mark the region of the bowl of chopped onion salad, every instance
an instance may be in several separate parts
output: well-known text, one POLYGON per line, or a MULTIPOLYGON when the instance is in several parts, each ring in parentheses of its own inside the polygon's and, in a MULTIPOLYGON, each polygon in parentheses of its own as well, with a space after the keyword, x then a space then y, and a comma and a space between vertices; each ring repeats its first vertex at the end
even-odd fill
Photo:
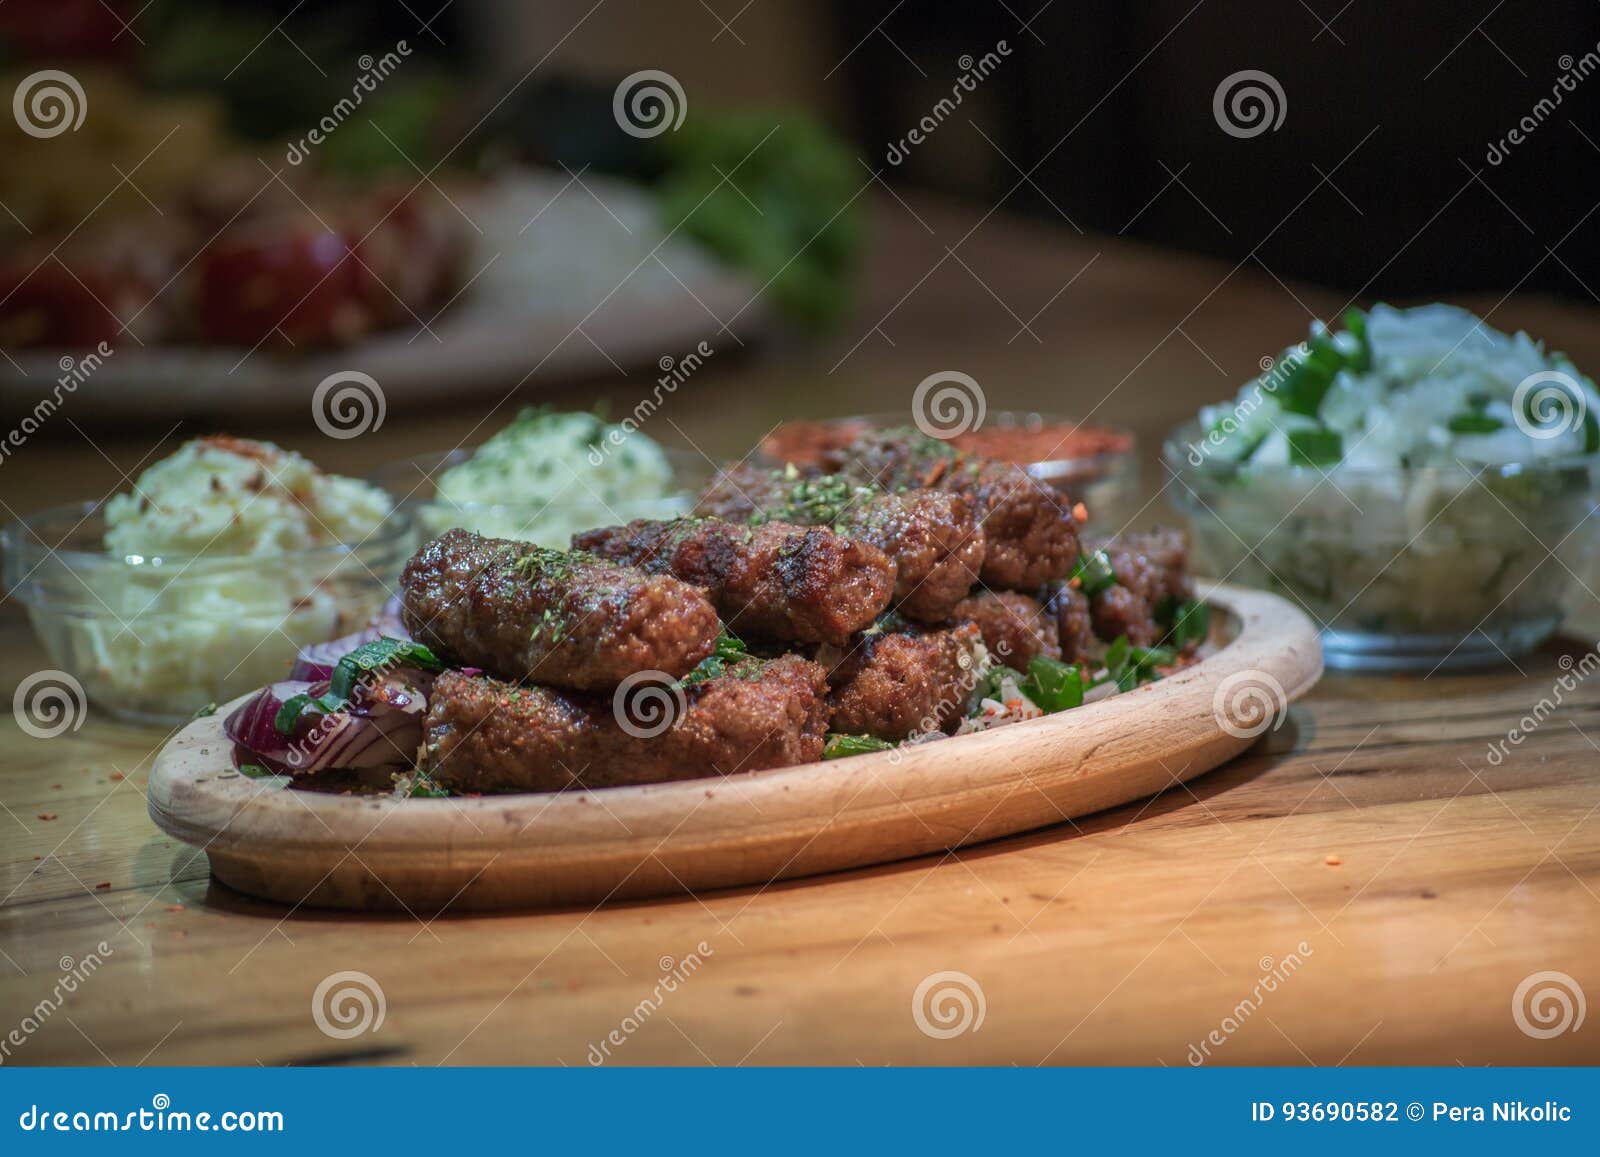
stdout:
POLYGON ((1600 477, 1600 393, 1569 359, 1525 335, 1498 332, 1467 311, 1443 304, 1401 310, 1381 305, 1369 311, 1351 310, 1333 327, 1315 324, 1307 340, 1268 360, 1232 401, 1209 406, 1171 434, 1164 448, 1175 504, 1186 517, 1200 561, 1217 578, 1287 594, 1322 624, 1325 661, 1333 667, 1398 670, 1477 665, 1509 659, 1549 639, 1595 545, 1596 480, 1600 477))

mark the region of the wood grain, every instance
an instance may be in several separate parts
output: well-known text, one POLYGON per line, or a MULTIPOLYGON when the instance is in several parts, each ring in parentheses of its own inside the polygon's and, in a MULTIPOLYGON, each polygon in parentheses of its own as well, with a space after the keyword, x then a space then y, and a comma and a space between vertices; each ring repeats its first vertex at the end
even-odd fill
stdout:
MULTIPOLYGON (((52 990, 62 958, 110 947, 105 966, 13 1054, 16 1063, 583 1063, 653 991, 665 956, 679 962, 705 942, 704 966, 610 1053, 614 1063, 1113 1063, 1178 1065, 1252 993, 1264 961, 1310 947, 1303 966, 1214 1049, 1208 1063, 1600 1063, 1600 679, 1565 693, 1497 766, 1487 756, 1596 643, 1595 604, 1588 595, 1563 642, 1489 673, 1380 677, 1331 673, 1244 757, 1161 796, 1023 836, 823 878, 674 899, 510 915, 356 916, 255 902, 208 878, 205 857, 159 832, 146 816, 147 773, 166 735, 91 715, 81 729, 44 742, 0 715, 0 973, 6 1032, 52 990), (1516 1028, 1511 997, 1524 978, 1543 969, 1569 973, 1587 992, 1589 1020, 1582 1030, 1539 1041, 1516 1028), (363 970, 382 986, 388 1016, 378 1032, 338 1041, 317 1030, 310 1005, 317 983, 338 970, 363 970), (911 1014, 916 985, 944 969, 970 974, 987 999, 982 1028, 944 1041, 923 1035, 911 1014)), ((782 418, 897 409, 927 373, 956 367, 983 382, 991 407, 1075 411, 1136 429, 1147 449, 1164 429, 1256 372, 1256 358, 1303 335, 1308 309, 1330 315, 1345 296, 1295 284, 1292 295, 1264 273, 1040 227, 923 201, 882 204, 865 302, 837 341, 757 359, 727 340, 662 413, 664 437, 689 437, 712 457, 740 452, 782 418)), ((0 467, 0 506, 20 511, 116 489, 169 430, 101 429, 77 413, 43 432, 0 467)), ((349 470, 486 436, 519 400, 508 380, 505 404, 389 416, 380 436, 333 444, 309 426, 251 429, 349 470)), ((1526 328, 1589 367, 1600 363, 1595 310, 1518 296, 1472 302, 1504 329, 1526 328)), ((47 664, 16 608, 0 609, 0 693, 47 664)), ((569 385, 550 400, 583 408, 606 396, 620 413, 649 386, 635 377, 569 385)), ((1147 458, 1148 494, 1167 481, 1147 458)))
POLYGON ((435 912, 584 904, 769 883, 947 850, 1084 816, 1187 782, 1243 750, 1314 684, 1322 668, 1316 628, 1306 615, 1275 595, 1238 588, 1212 587, 1202 592, 1218 613, 1220 649, 1172 678, 1061 715, 931 744, 799 767, 628 788, 442 800, 395 800, 285 790, 281 780, 257 781, 238 774, 221 721, 247 696, 185 727, 160 753, 149 781, 150 817, 165 831, 206 852, 216 878, 248 894, 296 906, 435 912))

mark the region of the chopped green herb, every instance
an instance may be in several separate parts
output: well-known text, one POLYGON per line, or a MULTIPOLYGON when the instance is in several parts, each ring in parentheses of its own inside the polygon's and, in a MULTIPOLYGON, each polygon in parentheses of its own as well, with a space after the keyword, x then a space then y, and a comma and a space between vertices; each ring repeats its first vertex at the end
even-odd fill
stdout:
POLYGON ((713 652, 680 680, 680 686, 690 686, 725 675, 731 667, 751 657, 744 642, 722 625, 713 652))
POLYGON ((446 788, 433 781, 426 773, 418 772, 412 782, 407 794, 408 798, 448 798, 453 794, 446 788))
POLYGON ((1097 550, 1081 555, 1068 578, 1079 580, 1079 587, 1084 595, 1091 597, 1101 593, 1116 583, 1117 579, 1108 555, 1104 550, 1097 550))
POLYGON ((821 478, 794 481, 789 487, 783 503, 752 518, 752 523, 771 521, 789 522, 799 525, 831 525, 837 522, 850 506, 864 491, 840 475, 829 475, 821 478))
POLYGON ((253 764, 240 764, 237 769, 241 774, 249 778, 255 779, 270 778, 278 774, 261 765, 253 764))
POLYGON ((1324 398, 1340 371, 1365 372, 1372 365, 1372 352, 1366 329, 1366 316, 1362 311, 1351 309, 1343 317, 1344 331, 1335 334, 1321 321, 1314 321, 1303 351, 1299 346, 1283 351, 1277 365, 1288 367, 1274 389, 1280 404, 1287 412, 1316 417, 1324 398))
POLYGON ((1289 461, 1293 464, 1317 467, 1336 464, 1342 456, 1342 437, 1339 433, 1320 428, 1290 431, 1287 436, 1289 461))
POLYGON ((211 702, 200 708, 191 716, 191 721, 211 716, 217 713, 218 706, 215 702, 211 702))
POLYGON ((1346 311, 1342 318, 1346 334, 1353 339, 1353 353, 1348 359, 1350 369, 1358 373, 1371 371, 1373 359, 1371 343, 1367 331, 1367 315, 1361 310, 1353 308, 1346 311))
POLYGON ((1463 434, 1488 434, 1503 429, 1504 423, 1498 419, 1484 413, 1468 412, 1451 418, 1447 424, 1449 430, 1454 433, 1463 434))
POLYGON ((1126 636, 1119 636, 1107 650, 1104 661, 1107 674, 1096 683, 1114 682, 1120 691, 1128 691, 1146 682, 1156 681, 1161 677, 1157 668, 1173 664, 1177 658, 1176 652, 1168 647, 1141 647, 1130 644, 1126 636))
POLYGON ((1173 648, 1182 651, 1191 645, 1203 643, 1209 636, 1210 622, 1210 606, 1204 602, 1197 599, 1176 604, 1171 617, 1171 625, 1167 638, 1173 648))
POLYGON ((316 697, 304 693, 293 696, 282 704, 274 719, 274 729, 281 735, 290 736, 294 734, 302 716, 308 712, 321 715, 337 713, 348 706, 348 698, 334 695, 330 692, 316 697))
POLYGON ((356 648, 340 659, 331 676, 329 694, 339 700, 348 700, 362 677, 375 672, 381 673, 399 667, 407 666, 435 672, 444 670, 444 665, 427 646, 410 640, 401 640, 385 636, 356 648))
POLYGON ((829 733, 825 740, 823 759, 828 760, 894 749, 896 744, 868 735, 854 735, 839 733, 829 733))
POLYGON ((1078 664, 1068 664, 1039 654, 1030 661, 1027 674, 1018 684, 1020 689, 1032 702, 1048 714, 1077 707, 1082 705, 1088 679, 1087 673, 1078 664))

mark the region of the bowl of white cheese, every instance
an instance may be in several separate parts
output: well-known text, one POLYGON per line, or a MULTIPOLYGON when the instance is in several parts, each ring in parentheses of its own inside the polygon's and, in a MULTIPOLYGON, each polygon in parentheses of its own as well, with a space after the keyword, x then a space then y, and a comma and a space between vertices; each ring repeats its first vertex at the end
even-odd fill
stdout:
POLYGON ((357 480, 323 473, 305 458, 270 444, 228 436, 197 439, 142 473, 129 491, 102 503, 72 503, 22 518, 0 532, 6 587, 24 608, 52 664, 79 682, 94 706, 131 721, 171 724, 284 675, 300 648, 358 630, 381 610, 417 541, 411 520, 381 489, 357 480))
POLYGON ((427 537, 458 526, 486 536, 532 542, 553 549, 567 549, 575 532, 642 519, 671 519, 691 512, 699 490, 714 474, 714 462, 695 451, 664 447, 627 423, 610 423, 592 413, 526 408, 508 425, 476 448, 440 451, 387 464, 370 477, 399 507, 409 512, 427 537))

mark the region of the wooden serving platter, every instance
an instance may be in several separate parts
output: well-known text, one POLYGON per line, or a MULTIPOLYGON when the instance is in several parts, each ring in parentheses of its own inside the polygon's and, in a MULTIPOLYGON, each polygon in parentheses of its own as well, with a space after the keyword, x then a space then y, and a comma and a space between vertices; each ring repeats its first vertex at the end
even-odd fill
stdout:
POLYGON ((192 723, 170 741, 156 762, 149 785, 149 814, 164 831, 207 852, 214 876, 241 892, 290 904, 369 910, 485 909, 579 904, 750 885, 907 858, 1050 825, 1160 792, 1215 767, 1245 749, 1319 679, 1323 665, 1316 627, 1298 608, 1266 592, 1214 584, 1201 590, 1214 609, 1213 654, 1172 677, 1062 714, 915 747, 798 767, 639 787, 471 798, 397 800, 289 790, 282 780, 255 780, 236 773, 221 722, 238 701, 192 723))

